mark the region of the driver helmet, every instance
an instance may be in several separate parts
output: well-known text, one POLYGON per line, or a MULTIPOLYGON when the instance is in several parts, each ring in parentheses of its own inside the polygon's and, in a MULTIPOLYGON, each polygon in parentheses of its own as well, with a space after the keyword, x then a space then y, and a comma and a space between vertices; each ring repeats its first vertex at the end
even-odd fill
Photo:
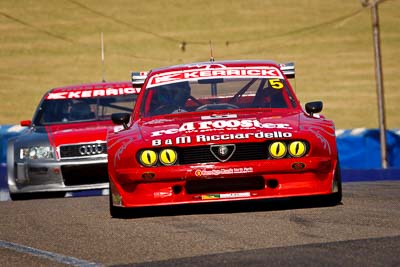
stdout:
POLYGON ((191 92, 191 90, 188 82, 177 82, 179 83, 174 83, 166 85, 164 85, 158 88, 157 93, 158 102, 161 104, 166 105, 175 105, 179 107, 183 107, 190 96, 191 92))

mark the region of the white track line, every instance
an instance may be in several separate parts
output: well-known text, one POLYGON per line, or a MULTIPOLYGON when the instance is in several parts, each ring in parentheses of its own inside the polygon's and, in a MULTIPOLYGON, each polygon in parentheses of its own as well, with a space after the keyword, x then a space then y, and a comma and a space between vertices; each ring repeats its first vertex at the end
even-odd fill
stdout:
POLYGON ((10 242, 0 240, 0 247, 14 250, 18 252, 29 254, 40 257, 48 259, 56 262, 65 264, 70 265, 82 267, 98 267, 103 265, 100 265, 100 264, 83 260, 78 259, 76 258, 63 255, 46 251, 41 250, 26 246, 10 242))

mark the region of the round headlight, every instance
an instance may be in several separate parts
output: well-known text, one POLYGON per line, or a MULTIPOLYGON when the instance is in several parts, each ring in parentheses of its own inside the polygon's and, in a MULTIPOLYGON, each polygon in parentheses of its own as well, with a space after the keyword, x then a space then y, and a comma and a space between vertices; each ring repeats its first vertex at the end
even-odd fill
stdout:
POLYGON ((177 153, 175 150, 169 149, 165 149, 161 151, 159 155, 160 157, 160 162, 164 165, 169 166, 175 164, 177 160, 177 153))
POLYGON ((46 158, 44 159, 52 158, 53 156, 52 150, 51 147, 37 147, 36 150, 37 158, 46 158))
POLYGON ((29 154, 29 158, 33 159, 37 159, 38 158, 37 155, 37 149, 36 147, 32 147, 31 149, 30 147, 29 154))
POLYGON ((306 152, 306 145, 304 142, 300 141, 293 141, 295 142, 291 142, 289 146, 289 154, 293 157, 302 157, 306 152))
POLYGON ((140 153, 139 158, 141 164, 148 167, 153 166, 156 164, 157 160, 157 155, 154 151, 150 150, 145 150, 140 153))
POLYGON ((285 143, 281 142, 273 142, 269 147, 269 152, 272 157, 277 159, 282 158, 286 155, 287 151, 287 148, 285 143))

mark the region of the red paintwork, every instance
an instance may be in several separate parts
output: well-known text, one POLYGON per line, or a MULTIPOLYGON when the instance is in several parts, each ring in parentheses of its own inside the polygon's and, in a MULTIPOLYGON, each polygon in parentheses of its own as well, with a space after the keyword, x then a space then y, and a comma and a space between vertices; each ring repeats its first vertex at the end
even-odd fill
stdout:
POLYGON ((20 123, 21 126, 25 127, 29 127, 31 124, 31 120, 22 120, 20 123))
POLYGON ((53 141, 55 146, 57 147, 62 144, 80 143, 89 142, 93 142, 98 140, 102 141, 106 141, 106 128, 113 126, 112 121, 104 121, 100 122, 86 122, 74 123, 59 125, 55 125, 47 126, 46 129, 48 133, 52 133, 51 137, 51 141, 53 141))
MULTIPOLYGON (((277 110, 270 109, 258 112, 246 112, 246 110, 218 111, 208 111, 192 113, 183 113, 161 117, 145 118, 140 118, 140 107, 143 100, 145 89, 139 95, 132 116, 132 120, 128 129, 116 133, 108 131, 108 164, 111 186, 111 192, 116 200, 120 198, 122 207, 134 207, 156 205, 165 205, 217 201, 229 201, 312 195, 331 194, 336 166, 338 164, 334 124, 322 116, 318 118, 305 113, 296 98, 297 107, 277 110), (156 149, 171 146, 166 143, 167 138, 175 142, 172 147, 177 148, 192 147, 200 145, 227 144, 259 141, 255 136, 261 132, 268 136, 276 134, 288 134, 290 140, 307 140, 310 144, 310 151, 303 158, 296 158, 226 162, 191 164, 173 166, 145 167, 139 164, 136 158, 137 151, 143 148, 156 149), (188 181, 249 177, 252 176, 263 177, 266 186, 262 189, 227 192, 215 192, 190 194, 185 190, 185 186, 188 181), (235 114, 234 122, 248 123, 252 122, 264 124, 268 128, 240 129, 231 130, 226 127, 214 128, 210 131, 198 132, 185 132, 184 136, 191 138, 190 144, 177 144, 176 139, 184 134, 178 130, 183 125, 200 129, 205 119, 201 116, 222 115, 235 114), (205 195, 220 194, 231 193, 230 197, 214 199, 202 199, 205 195), (249 134, 248 138, 232 140, 230 134, 249 134), (200 140, 199 135, 215 136, 221 140, 212 140, 208 141, 200 140), (273 179, 278 180, 278 186, 268 186, 268 182, 273 179), (155 146, 152 142, 156 139, 161 140, 162 146, 155 146), (293 164, 305 167, 299 170, 292 168, 293 164), (151 174, 152 178, 142 178, 147 174, 151 174), (239 174, 233 174, 233 170, 239 170, 239 174), (217 174, 218 171, 231 173, 217 174), (175 129, 167 133, 167 129, 175 129), (244 170, 250 170, 248 174, 244 170)), ((222 64, 228 67, 253 66, 278 66, 271 62, 249 61, 239 61, 237 62, 217 62, 208 64, 222 64)), ((145 88, 151 76, 171 71, 189 70, 196 70, 199 64, 194 64, 154 70, 149 73, 143 88, 145 88)), ((269 137, 264 140, 288 140, 281 137, 275 138, 269 137)), ((221 119, 223 124, 231 119, 221 119)), ((217 120, 210 120, 208 127, 217 120)))

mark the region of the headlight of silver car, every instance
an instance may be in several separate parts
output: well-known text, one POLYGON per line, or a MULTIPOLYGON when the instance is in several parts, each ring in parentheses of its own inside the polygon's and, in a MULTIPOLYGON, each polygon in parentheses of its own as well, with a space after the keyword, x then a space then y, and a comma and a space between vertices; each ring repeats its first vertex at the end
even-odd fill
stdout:
POLYGON ((52 147, 46 146, 34 146, 36 147, 22 148, 20 150, 20 159, 53 159, 54 157, 54 155, 52 147))

